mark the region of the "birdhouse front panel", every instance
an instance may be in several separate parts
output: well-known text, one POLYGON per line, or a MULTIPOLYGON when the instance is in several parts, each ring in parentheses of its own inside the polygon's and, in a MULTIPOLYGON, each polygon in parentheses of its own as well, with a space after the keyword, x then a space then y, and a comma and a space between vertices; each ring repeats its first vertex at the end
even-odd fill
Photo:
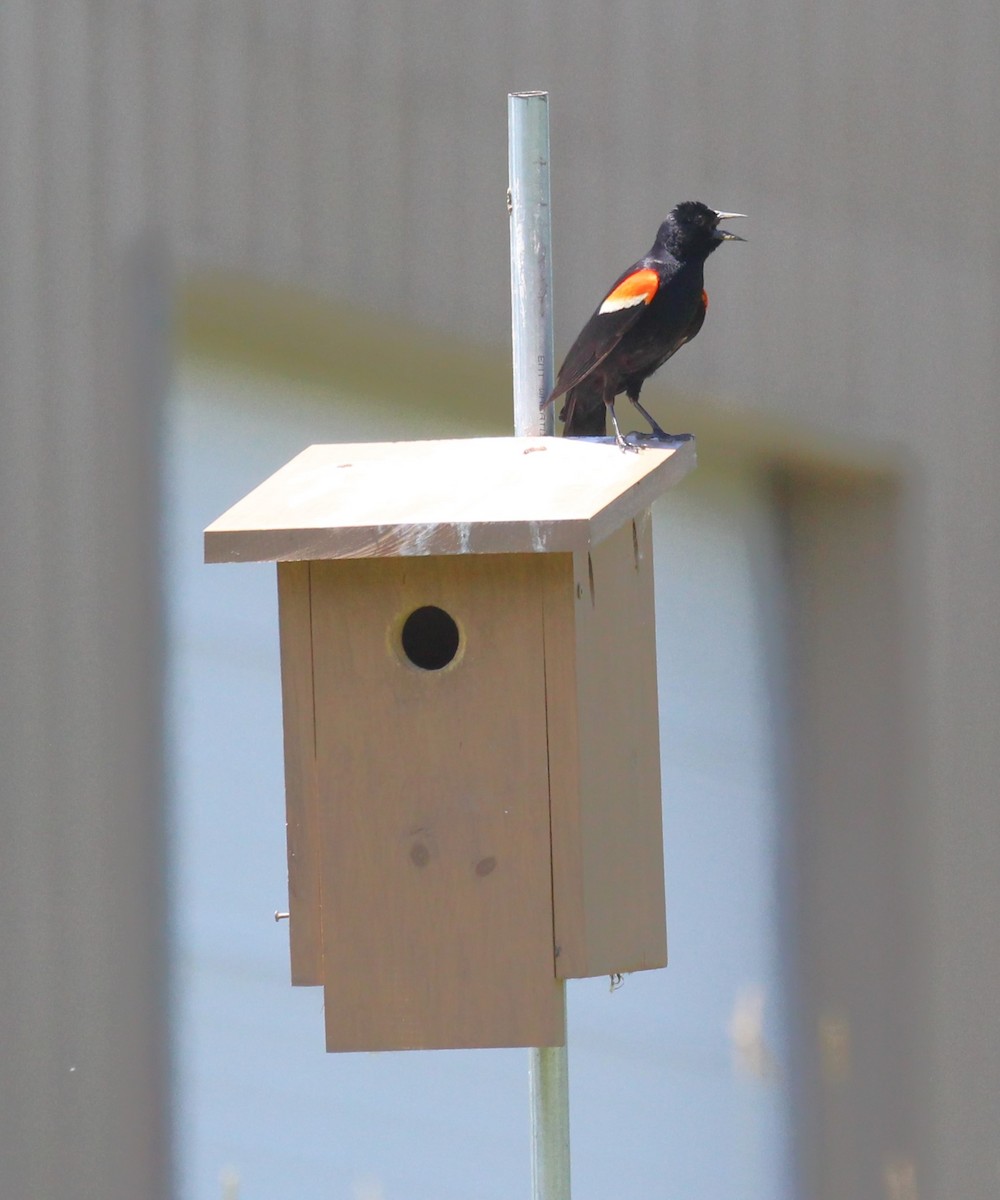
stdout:
POLYGON ((542 593, 538 581, 546 560, 530 555, 313 562, 310 566, 323 971, 328 1049, 335 1050, 561 1043, 564 1037, 563 1010, 554 967, 542 593))

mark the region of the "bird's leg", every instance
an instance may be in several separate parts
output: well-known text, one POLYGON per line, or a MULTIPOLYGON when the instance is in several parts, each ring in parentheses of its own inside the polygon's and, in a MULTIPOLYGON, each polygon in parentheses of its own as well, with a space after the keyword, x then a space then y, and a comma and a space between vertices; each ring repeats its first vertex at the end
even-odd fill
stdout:
POLYGON ((616 444, 623 452, 631 452, 636 451, 638 447, 626 441, 619 428, 614 406, 616 393, 613 384, 605 381, 604 385, 603 398, 613 426, 616 444))
POLYGON ((630 387, 626 389, 628 397, 631 402, 647 421, 651 425, 652 436, 658 439, 667 441, 674 440, 672 435, 666 433, 641 404, 639 398, 639 387, 634 388, 630 387))

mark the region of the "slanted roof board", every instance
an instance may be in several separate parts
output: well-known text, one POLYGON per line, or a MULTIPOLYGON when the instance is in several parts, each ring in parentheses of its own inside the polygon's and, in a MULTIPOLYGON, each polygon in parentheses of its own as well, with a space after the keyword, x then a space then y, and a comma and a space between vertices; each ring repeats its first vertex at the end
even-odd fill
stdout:
POLYGON ((575 439, 541 438, 479 438, 437 441, 310 446, 235 505, 205 530, 205 557, 208 562, 265 561, 472 553, 565 552, 589 548, 650 506, 655 499, 681 479, 695 464, 694 442, 626 454, 610 443, 575 439))

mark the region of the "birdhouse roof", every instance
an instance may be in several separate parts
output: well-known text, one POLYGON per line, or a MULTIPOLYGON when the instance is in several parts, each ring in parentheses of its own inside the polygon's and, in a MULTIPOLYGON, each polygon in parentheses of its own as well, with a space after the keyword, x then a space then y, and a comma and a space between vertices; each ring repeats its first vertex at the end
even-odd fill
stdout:
POLYGON ((474 553, 563 552, 587 549, 648 508, 656 498, 681 479, 695 464, 694 442, 626 454, 609 442, 542 437, 534 438, 486 438, 415 442, 311 445, 217 519, 205 531, 206 562, 275 561, 474 553))

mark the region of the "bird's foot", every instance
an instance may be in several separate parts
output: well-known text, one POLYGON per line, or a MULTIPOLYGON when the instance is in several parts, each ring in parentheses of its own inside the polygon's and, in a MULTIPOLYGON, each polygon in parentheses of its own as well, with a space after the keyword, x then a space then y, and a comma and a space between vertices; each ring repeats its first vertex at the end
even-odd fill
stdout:
POLYGON ((657 425, 651 434, 633 432, 627 435, 629 442, 640 448, 676 448, 692 440, 693 434, 671 434, 664 431, 657 425))
POLYGON ((629 434, 627 438, 622 436, 620 432, 616 432, 615 441, 620 450, 624 452, 638 452, 644 447, 640 444, 630 440, 637 435, 629 434))

